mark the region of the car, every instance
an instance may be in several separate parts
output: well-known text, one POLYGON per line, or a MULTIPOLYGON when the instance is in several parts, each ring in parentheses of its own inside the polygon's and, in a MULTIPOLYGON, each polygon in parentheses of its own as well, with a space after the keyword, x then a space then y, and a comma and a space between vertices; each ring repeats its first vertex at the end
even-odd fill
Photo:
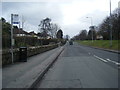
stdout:
POLYGON ((70 45, 73 45, 73 41, 71 39, 69 42, 70 45))

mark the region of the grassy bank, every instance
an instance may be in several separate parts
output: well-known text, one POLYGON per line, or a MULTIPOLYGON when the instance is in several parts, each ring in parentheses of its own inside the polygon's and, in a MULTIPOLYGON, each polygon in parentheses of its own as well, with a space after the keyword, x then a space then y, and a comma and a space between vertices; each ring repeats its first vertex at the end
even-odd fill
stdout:
POLYGON ((87 40, 83 41, 78 40, 75 42, 81 43, 79 44, 85 45, 97 47, 108 49, 115 50, 120 50, 119 45, 120 47, 120 40, 113 40, 112 42, 112 46, 110 48, 110 41, 108 40, 95 40, 92 42, 91 40, 87 40))

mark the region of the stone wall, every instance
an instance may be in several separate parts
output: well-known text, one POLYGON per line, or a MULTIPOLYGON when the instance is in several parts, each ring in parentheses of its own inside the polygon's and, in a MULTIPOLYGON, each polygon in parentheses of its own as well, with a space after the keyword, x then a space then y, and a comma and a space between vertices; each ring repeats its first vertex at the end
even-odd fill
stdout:
MULTIPOLYGON (((31 47, 27 48, 27 57, 33 56, 34 55, 39 54, 44 52, 58 47, 58 44, 53 44, 55 45, 47 45, 35 47, 31 47)), ((11 56, 11 51, 9 50, 6 50, 2 51, 2 66, 4 66, 12 63, 11 56)), ((20 59, 19 49, 14 49, 14 62, 19 62, 20 61, 19 57, 20 59)))

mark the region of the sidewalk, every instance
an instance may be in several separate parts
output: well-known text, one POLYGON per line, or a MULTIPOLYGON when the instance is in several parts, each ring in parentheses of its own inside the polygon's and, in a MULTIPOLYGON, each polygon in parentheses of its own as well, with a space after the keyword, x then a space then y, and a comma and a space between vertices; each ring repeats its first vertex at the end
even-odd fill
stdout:
POLYGON ((20 62, 13 65, 8 66, 2 69, 2 74, 3 88, 30 88, 36 81, 39 77, 46 69, 46 68, 50 66, 50 65, 62 51, 63 49, 63 47, 58 47, 58 48, 51 50, 41 54, 36 55, 32 57, 29 57, 27 62, 20 62))

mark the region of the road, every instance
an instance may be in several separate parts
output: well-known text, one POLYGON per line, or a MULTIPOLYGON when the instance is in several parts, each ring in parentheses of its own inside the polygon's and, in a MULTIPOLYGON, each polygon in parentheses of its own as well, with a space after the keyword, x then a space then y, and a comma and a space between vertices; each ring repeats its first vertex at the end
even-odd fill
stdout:
POLYGON ((110 61, 113 61, 118 62, 118 54, 97 49, 92 48, 79 45, 77 43, 73 43, 75 44, 73 45, 66 44, 65 48, 61 55, 60 55, 58 59, 45 75, 43 79, 41 81, 36 87, 39 88, 118 88, 118 65, 115 63, 110 61))

